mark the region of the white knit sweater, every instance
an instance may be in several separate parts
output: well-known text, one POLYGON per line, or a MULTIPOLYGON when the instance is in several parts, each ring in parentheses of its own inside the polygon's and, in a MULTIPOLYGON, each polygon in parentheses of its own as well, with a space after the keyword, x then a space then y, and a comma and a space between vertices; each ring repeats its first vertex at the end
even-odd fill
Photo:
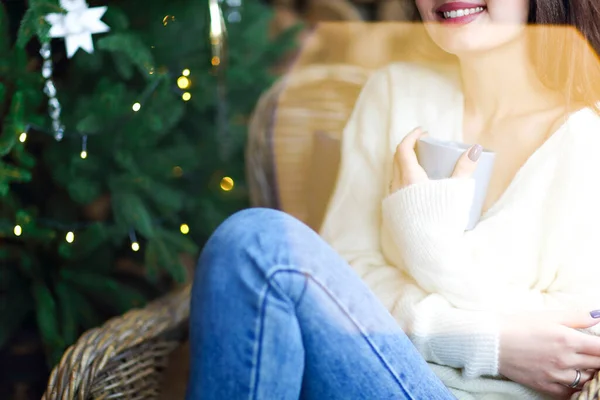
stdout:
POLYGON ((353 267, 390 311, 437 374, 459 399, 542 399, 541 395, 498 376, 499 340, 497 313, 530 310, 582 308, 588 311, 600 308, 600 285, 598 281, 600 238, 597 230, 600 226, 600 119, 590 108, 575 112, 525 163, 503 195, 472 231, 464 232, 474 188, 472 180, 447 179, 414 185, 388 196, 395 147, 408 132, 419 125, 437 138, 462 141, 463 96, 455 78, 410 64, 394 64, 374 74, 363 90, 343 136, 341 167, 335 192, 330 203, 321 234, 353 267))

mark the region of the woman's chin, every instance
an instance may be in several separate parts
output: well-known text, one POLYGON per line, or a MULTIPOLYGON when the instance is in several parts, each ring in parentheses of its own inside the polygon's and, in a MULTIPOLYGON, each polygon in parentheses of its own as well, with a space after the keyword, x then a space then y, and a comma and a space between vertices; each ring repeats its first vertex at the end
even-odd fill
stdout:
POLYGON ((445 38, 443 43, 438 43, 438 45, 441 49, 447 53, 454 55, 460 58, 462 56, 466 56, 484 53, 493 50, 496 46, 489 46, 488 43, 473 43, 473 41, 455 40, 449 40, 449 38, 445 38))
POLYGON ((464 27, 461 29, 453 29, 446 26, 438 26, 427 27, 429 34, 433 41, 445 52, 458 56, 485 53, 505 46, 519 38, 524 37, 523 33, 525 29, 524 25, 506 26, 477 26, 464 27))

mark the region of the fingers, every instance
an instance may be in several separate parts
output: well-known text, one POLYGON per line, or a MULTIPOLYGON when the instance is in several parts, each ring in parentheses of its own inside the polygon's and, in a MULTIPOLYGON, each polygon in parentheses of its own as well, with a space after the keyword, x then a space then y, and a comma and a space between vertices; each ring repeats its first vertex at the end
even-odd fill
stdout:
POLYGON ((564 400, 568 400, 576 391, 575 389, 572 389, 558 383, 554 383, 556 384, 551 384, 544 388, 546 393, 552 396, 552 398, 564 400))
POLYGON ((415 149, 416 143, 419 138, 425 134, 421 128, 417 128, 404 137, 404 139, 398 145, 396 149, 396 160, 402 164, 405 168, 408 167, 418 166, 418 161, 416 156, 415 149))
POLYGON ((573 358, 573 363, 574 369, 587 370, 600 370, 600 357, 587 355, 588 354, 576 354, 573 358))
POLYGON ((404 137, 404 138, 397 147, 394 158, 392 180, 389 188, 390 194, 401 188, 427 180, 428 178, 426 173, 420 165, 417 158, 415 150, 416 143, 419 138, 426 134, 419 128, 417 128, 404 137))
POLYGON ((455 167, 454 171, 452 175, 453 178, 467 178, 471 177, 475 170, 477 166, 478 161, 483 151, 482 146, 478 145, 474 145, 462 154, 455 167))
MULTIPOLYGON (((561 376, 557 378, 557 383, 561 384, 561 385, 570 389, 569 386, 574 383, 577 377, 577 369, 571 370, 565 370, 561 372, 561 376)), ((586 383, 592 379, 594 375, 594 371, 579 369, 581 376, 578 383, 577 387, 574 389, 581 389, 586 383)))
POLYGON ((579 384, 576 389, 582 389, 586 383, 587 383, 593 379, 596 374, 596 370, 580 370, 581 374, 581 379, 579 384))
POLYGON ((587 312, 580 312, 566 311, 563 313, 558 315, 558 322, 565 326, 575 329, 584 329, 592 327, 600 323, 600 318, 595 318, 591 315, 597 315, 597 311, 587 312))
POLYGON ((576 340, 577 345, 573 346, 575 351, 579 354, 591 356, 596 357, 600 357, 600 337, 595 336, 576 331, 574 333, 578 336, 576 340))

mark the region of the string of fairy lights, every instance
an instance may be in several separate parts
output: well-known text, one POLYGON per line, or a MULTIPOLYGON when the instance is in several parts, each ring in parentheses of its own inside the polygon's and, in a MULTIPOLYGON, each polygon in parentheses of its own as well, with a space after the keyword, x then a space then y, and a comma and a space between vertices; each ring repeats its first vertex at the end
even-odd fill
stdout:
MULTIPOLYGON (((182 100, 186 102, 190 101, 192 97, 191 93, 188 91, 191 87, 191 81, 190 77, 191 71, 188 69, 184 69, 177 80, 177 85, 180 90, 182 100)), ((145 103, 156 91, 162 80, 159 78, 154 80, 152 84, 140 98, 140 99, 131 105, 131 109, 136 113, 140 111, 145 103)), ((82 134, 78 132, 67 132, 62 128, 60 139, 56 139, 61 141, 63 137, 81 138, 82 144, 82 149, 80 155, 82 159, 87 158, 88 152, 87 148, 88 134, 82 134)), ((55 133, 48 132, 48 130, 43 127, 31 124, 27 124, 25 128, 18 138, 21 143, 25 143, 28 137, 29 132, 33 129, 37 132, 48 134, 56 137, 55 133)), ((163 75, 169 76, 169 72, 163 75)), ((125 115, 124 117, 129 117, 129 115, 125 115)), ((151 74, 153 73, 151 69, 151 74)))
MULTIPOLYGON (((226 17, 229 22, 236 23, 241 21, 241 15, 242 0, 209 0, 209 5, 211 12, 211 20, 210 39, 213 52, 211 63, 214 68, 219 68, 224 55, 224 45, 226 33, 222 11, 219 3, 227 3, 228 8, 226 17)), ((53 119, 53 136, 58 140, 62 140, 64 136, 81 137, 81 146, 80 157, 85 160, 88 156, 88 134, 66 132, 59 119, 60 113, 60 104, 55 100, 56 96, 53 83, 51 81, 51 69, 48 70, 50 57, 48 44, 42 44, 41 54, 45 62, 45 69, 42 75, 47 79, 45 91, 49 98, 50 115, 53 119)), ((64 239, 67 243, 71 244, 75 242, 76 238, 75 232, 93 224, 94 222, 81 223, 68 226, 41 218, 36 221, 47 227, 65 232, 64 239)), ((189 90, 192 85, 190 68, 182 70, 176 81, 177 86, 181 91, 181 99, 185 102, 192 100, 192 95, 189 90)), ((131 110, 135 113, 139 112, 150 97, 158 87, 161 80, 157 79, 148 91, 137 101, 131 105, 131 110)), ((34 128, 36 132, 49 133, 40 127, 29 124, 19 136, 18 140, 22 143, 26 142, 29 134, 34 128)), ((220 189, 226 192, 233 190, 235 183, 231 177, 225 175, 220 182, 220 189)), ((138 252, 141 247, 134 228, 129 230, 129 237, 132 251, 138 252)), ((13 228, 13 233, 16 237, 20 237, 25 233, 22 225, 17 223, 13 228)), ((183 222, 179 227, 180 232, 184 235, 190 234, 190 226, 183 222)), ((174 174, 181 176, 183 172, 180 167, 175 166, 173 170, 174 174)), ((175 17, 168 15, 163 19, 163 24, 167 24, 175 17)))
MULTIPOLYGON (((64 240, 70 244, 74 242, 76 237, 75 232, 84 229, 93 224, 93 222, 88 222, 76 224, 61 224, 54 221, 43 219, 38 219, 37 222, 46 227, 63 231, 65 234, 64 240)), ((191 72, 187 67, 181 73, 176 82, 179 89, 183 91, 181 95, 182 100, 186 102, 191 100, 192 96, 188 90, 192 87, 191 72)), ((145 103, 157 89, 159 80, 155 80, 156 84, 151 87, 141 99, 132 104, 131 109, 134 113, 139 112, 145 103)), ((71 137, 81 137, 82 141, 80 156, 81 160, 88 158, 88 135, 83 135, 76 133, 63 132, 64 136, 71 137)), ((231 177, 226 176, 221 179, 219 188, 226 192, 233 190, 235 183, 231 177)), ((129 236, 131 244, 131 249, 136 252, 140 250, 140 244, 134 229, 130 229, 129 236)), ((19 141, 24 144, 27 140, 28 134, 32 128, 37 128, 36 132, 49 133, 32 125, 27 125, 25 129, 19 136, 19 141)), ((13 226, 13 234, 17 237, 23 236, 24 230, 23 225, 17 224, 13 226)), ((185 235, 190 234, 190 228, 188 224, 182 223, 179 227, 180 232, 185 235)), ((181 167, 175 166, 173 169, 173 174, 180 177, 183 173, 181 167)), ((161 221, 155 221, 156 224, 161 221)))

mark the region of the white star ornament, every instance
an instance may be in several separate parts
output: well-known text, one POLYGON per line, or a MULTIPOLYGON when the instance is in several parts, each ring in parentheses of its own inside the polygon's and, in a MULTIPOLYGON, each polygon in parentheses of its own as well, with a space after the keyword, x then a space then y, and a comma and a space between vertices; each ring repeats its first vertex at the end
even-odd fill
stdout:
POLYGON ((76 52, 80 48, 89 53, 93 53, 94 49, 93 47, 92 34, 108 32, 111 28, 100 20, 108 8, 106 6, 89 8, 84 0, 61 0, 61 7, 67 11, 67 14, 55 13, 49 14, 44 18, 51 26, 49 37, 56 38, 64 37, 67 51, 67 57, 71 58, 76 52))

